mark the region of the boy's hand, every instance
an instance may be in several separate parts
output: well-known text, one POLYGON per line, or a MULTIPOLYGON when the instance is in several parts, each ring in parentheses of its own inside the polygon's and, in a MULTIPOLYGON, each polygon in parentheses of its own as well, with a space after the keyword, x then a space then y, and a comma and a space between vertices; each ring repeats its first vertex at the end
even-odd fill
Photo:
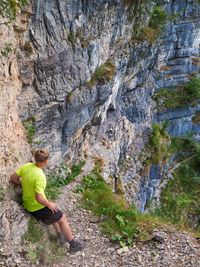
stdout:
POLYGON ((53 213, 58 211, 58 208, 56 204, 52 202, 49 202, 48 206, 47 206, 52 212, 53 213))
POLYGON ((42 205, 48 207, 52 212, 53 213, 58 211, 58 208, 56 204, 52 202, 50 202, 45 198, 44 197, 42 194, 35 192, 36 201, 42 205))
POLYGON ((22 185, 21 184, 21 177, 15 173, 11 175, 10 180, 11 181, 15 183, 16 184, 22 185))

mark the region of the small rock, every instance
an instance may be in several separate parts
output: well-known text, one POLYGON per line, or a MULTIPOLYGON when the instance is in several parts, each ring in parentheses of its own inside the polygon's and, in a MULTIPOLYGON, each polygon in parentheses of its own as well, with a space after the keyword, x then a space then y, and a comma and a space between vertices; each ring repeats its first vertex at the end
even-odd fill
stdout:
POLYGON ((122 253, 126 253, 130 251, 129 250, 127 246, 124 247, 117 250, 117 252, 120 256, 122 253))
POLYGON ((140 255, 138 255, 137 258, 138 263, 142 263, 142 256, 140 255))
POLYGON ((23 32, 27 29, 23 26, 19 25, 15 24, 16 25, 13 25, 14 30, 18 32, 23 32))
POLYGON ((165 239, 163 238, 165 238, 165 234, 161 232, 158 232, 157 234, 156 232, 152 238, 152 240, 157 241, 161 243, 164 243, 165 239))
POLYGON ((108 251, 113 252, 116 250, 113 248, 108 248, 108 251))
POLYGON ((91 237, 87 236, 86 237, 85 235, 84 240, 91 240, 91 237))
POLYGON ((93 216, 90 220, 91 223, 98 223, 99 221, 99 217, 95 216, 93 216))
POLYGON ((197 254, 198 253, 197 249, 193 248, 191 248, 190 251, 191 254, 197 254))
POLYGON ((22 263, 21 262, 20 258, 16 258, 18 259, 15 259, 15 263, 20 264, 18 263, 22 263))
POLYGON ((100 222, 101 222, 107 219, 107 217, 105 215, 101 214, 100 218, 100 222))

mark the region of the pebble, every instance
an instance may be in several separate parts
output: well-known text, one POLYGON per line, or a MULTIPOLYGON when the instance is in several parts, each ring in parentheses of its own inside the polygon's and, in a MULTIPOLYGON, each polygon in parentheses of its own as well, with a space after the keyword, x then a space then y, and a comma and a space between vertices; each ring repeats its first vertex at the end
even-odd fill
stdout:
POLYGON ((108 248, 107 251, 114 252, 115 250, 115 248, 108 248))
POLYGON ((90 240, 91 240, 91 237, 87 235, 84 237, 84 239, 85 241, 90 240))
POLYGON ((20 262, 21 264, 21 260, 19 258, 15 260, 15 263, 19 264, 20 262))
POLYGON ((98 223, 100 221, 99 217, 95 216, 91 218, 90 221, 92 223, 98 223))
POLYGON ((142 259, 141 255, 138 255, 137 257, 137 261, 140 263, 142 263, 142 259))
POLYGON ((190 251, 191 254, 197 254, 198 253, 197 249, 193 248, 191 248, 190 251))
POLYGON ((126 253, 129 252, 129 248, 126 246, 117 250, 117 252, 120 256, 122 253, 126 253))

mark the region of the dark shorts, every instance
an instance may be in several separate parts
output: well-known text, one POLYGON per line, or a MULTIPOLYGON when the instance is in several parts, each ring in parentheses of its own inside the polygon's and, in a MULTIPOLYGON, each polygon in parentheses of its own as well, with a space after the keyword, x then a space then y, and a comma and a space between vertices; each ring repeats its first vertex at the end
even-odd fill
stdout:
POLYGON ((63 214, 59 209, 58 211, 53 213, 49 208, 45 207, 41 209, 33 212, 30 212, 30 214, 31 214, 39 220, 40 220, 44 221, 42 222, 48 225, 52 224, 58 221, 63 215, 63 214))

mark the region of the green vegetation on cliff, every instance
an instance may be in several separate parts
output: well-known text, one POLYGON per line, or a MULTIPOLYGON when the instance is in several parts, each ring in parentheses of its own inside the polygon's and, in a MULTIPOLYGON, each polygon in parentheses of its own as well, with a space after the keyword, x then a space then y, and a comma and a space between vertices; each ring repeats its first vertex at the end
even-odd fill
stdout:
POLYGON ((174 169, 173 174, 173 179, 169 180, 165 188, 162 190, 160 207, 155 209, 154 214, 166 220, 176 224, 180 227, 183 228, 199 232, 200 228, 200 222, 198 218, 200 211, 200 152, 200 147, 198 142, 193 140, 190 138, 172 138, 171 146, 174 150, 179 152, 179 155, 175 161, 180 164, 174 169))
POLYGON ((23 123, 26 133, 27 142, 30 144, 34 143, 33 142, 33 140, 35 133, 35 127, 33 123, 33 121, 29 120, 31 121, 24 121, 23 123))
POLYGON ((16 16, 17 8, 23 9, 27 4, 27 0, 0 0, 0 16, 8 20, 4 22, 5 24, 8 23, 13 20, 16 20, 16 16))
POLYGON ((89 87, 91 87, 95 85, 96 83, 103 84, 104 84, 109 81, 114 77, 116 70, 116 68, 114 64, 111 60, 107 60, 104 65, 96 69, 92 76, 90 81, 86 83, 89 87))
POLYGON ((148 41, 151 45, 155 43, 161 35, 165 28, 167 21, 174 22, 172 21, 178 20, 177 19, 181 12, 179 12, 172 14, 167 13, 164 9, 160 8, 161 5, 163 5, 163 1, 155 0, 154 1, 140 0, 135 1, 131 0, 125 0, 124 4, 129 7, 127 11, 127 12, 131 13, 130 14, 129 18, 131 22, 133 18, 134 18, 132 43, 134 43, 148 41))
POLYGON ((195 77, 188 83, 184 85, 179 86, 175 88, 169 89, 163 89, 156 92, 152 98, 152 99, 156 101, 156 108, 159 110, 164 110, 168 108, 185 107, 185 106, 194 102, 195 105, 200 98, 200 79, 199 77, 195 77))
POLYGON ((150 157, 144 161, 145 169, 145 173, 148 173, 149 170, 151 165, 162 163, 165 164, 168 158, 170 157, 171 153, 170 145, 171 139, 169 135, 165 130, 168 125, 168 122, 164 122, 163 126, 154 124, 152 126, 152 134, 149 138, 149 142, 146 146, 146 150, 149 154, 150 152, 150 157))
POLYGON ((190 229, 194 229, 199 232, 200 228, 200 223, 198 220, 198 216, 200 213, 200 155, 193 157, 187 161, 174 171, 173 176, 174 178, 170 180, 165 188, 162 192, 161 197, 161 207, 155 210, 155 214, 161 217, 166 220, 170 221, 177 224, 183 228, 190 229))
MULTIPOLYGON (((160 206, 157 207, 151 215, 160 217, 161 220, 170 222, 177 225, 178 227, 198 232, 200 229, 200 223, 198 217, 200 210, 200 192, 199 188, 200 182, 200 146, 198 142, 189 137, 185 138, 171 137, 169 135, 165 130, 167 123, 163 126, 154 124, 152 126, 152 134, 149 138, 149 142, 146 147, 146 151, 149 155, 148 159, 144 162, 145 170, 144 174, 148 173, 151 165, 159 164, 161 167, 161 171, 168 162, 168 161, 174 154, 178 152, 178 156, 174 160, 174 164, 178 164, 172 173, 173 179, 168 180, 166 187, 162 190, 160 202, 160 206)), ((150 210, 151 208, 151 203, 147 203, 150 210)), ((167 171, 165 175, 167 175, 167 171)))
POLYGON ((147 26, 140 29, 139 34, 135 36, 134 40, 135 39, 139 41, 146 41, 148 40, 151 44, 155 43, 162 32, 162 28, 168 18, 168 14, 163 10, 156 6, 153 11, 151 18, 147 26))

